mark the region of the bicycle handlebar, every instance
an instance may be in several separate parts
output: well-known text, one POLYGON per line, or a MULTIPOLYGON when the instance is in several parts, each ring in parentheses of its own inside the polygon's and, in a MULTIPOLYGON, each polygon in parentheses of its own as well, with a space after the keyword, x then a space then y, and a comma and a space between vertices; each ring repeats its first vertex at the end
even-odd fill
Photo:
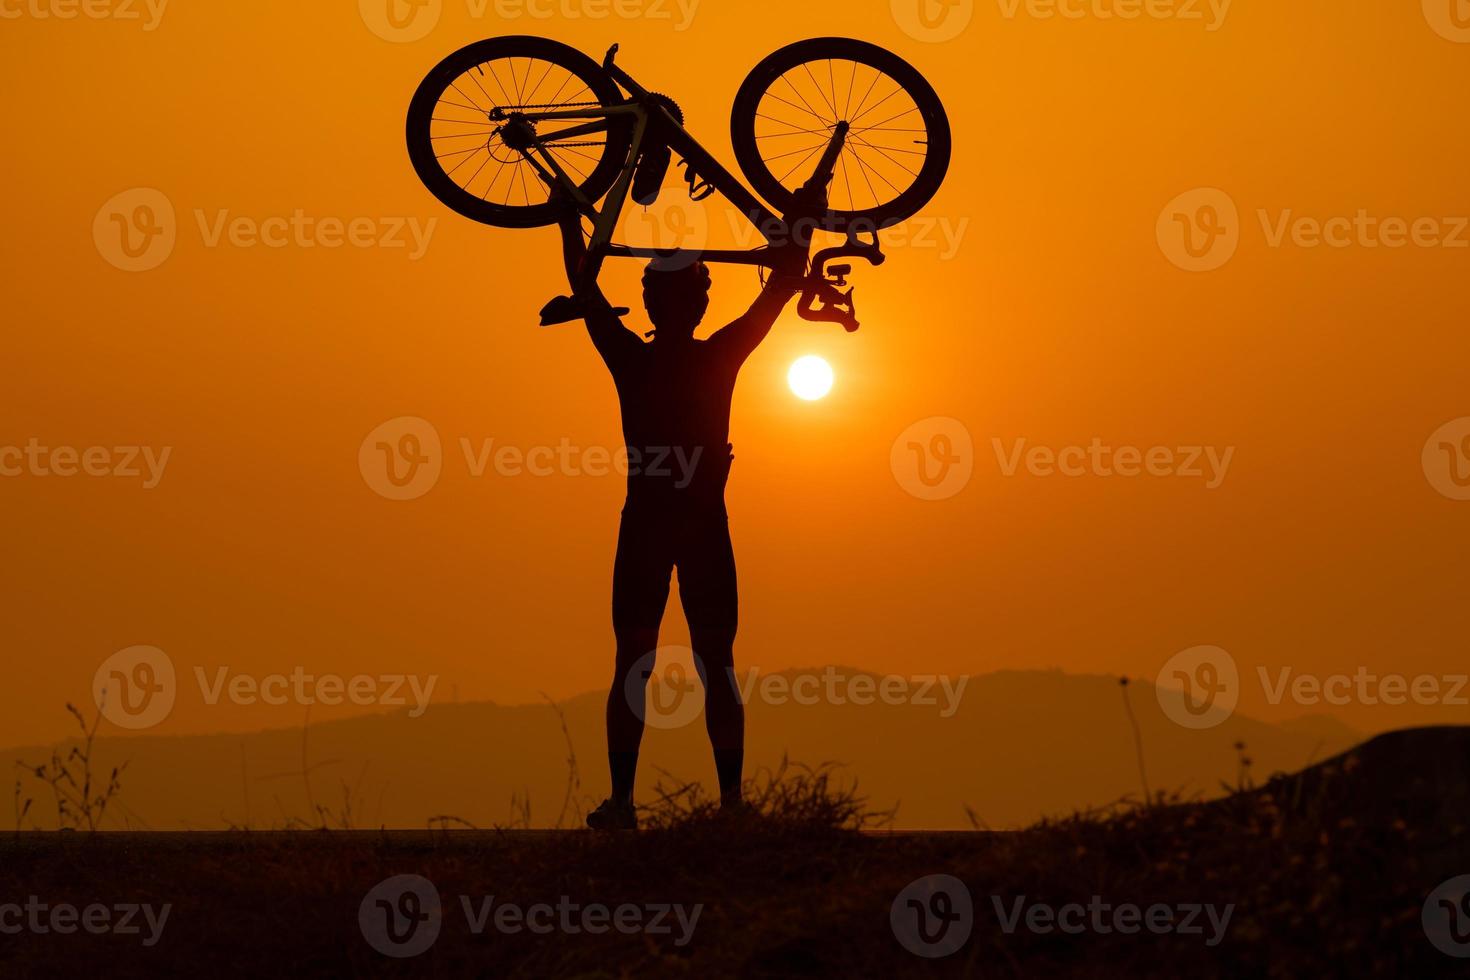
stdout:
POLYGON ((875 231, 870 242, 863 241, 857 232, 849 231, 845 244, 821 250, 813 257, 807 283, 798 306, 798 315, 808 321, 841 323, 849 334, 860 327, 856 312, 853 287, 844 292, 839 288, 846 285, 846 275, 852 270, 850 265, 833 266, 829 271, 826 265, 834 259, 846 257, 863 258, 875 267, 886 262, 875 231), (820 298, 822 306, 816 305, 820 298))

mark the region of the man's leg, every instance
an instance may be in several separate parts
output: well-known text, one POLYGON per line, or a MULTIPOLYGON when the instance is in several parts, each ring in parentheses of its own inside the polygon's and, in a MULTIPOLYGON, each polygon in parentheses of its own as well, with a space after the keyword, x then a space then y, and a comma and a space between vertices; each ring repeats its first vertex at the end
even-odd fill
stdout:
POLYGON ((706 725, 713 752, 722 804, 728 805, 740 802, 743 770, 745 716, 734 671, 733 654, 734 627, 691 626, 692 645, 706 693, 705 704, 706 725))
POLYGON ((631 806, 640 744, 644 727, 647 671, 654 665, 651 655, 657 647, 660 620, 667 601, 672 565, 665 534, 654 523, 624 514, 621 524, 613 577, 613 621, 616 640, 615 668, 606 706, 606 726, 612 798, 618 805, 631 806))
POLYGON ((657 648, 658 628, 635 628, 616 631, 617 644, 614 675, 606 706, 606 726, 609 764, 613 800, 621 805, 631 805, 638 758, 644 727, 647 672, 652 665, 646 656, 657 648), (636 669, 641 676, 633 681, 636 669))
POLYGON ((682 537, 678 564, 680 596, 690 627, 693 651, 705 690, 705 718, 716 767, 722 804, 736 804, 741 799, 745 719, 733 662, 733 645, 738 623, 738 598, 735 562, 726 518, 722 511, 692 523, 682 537))

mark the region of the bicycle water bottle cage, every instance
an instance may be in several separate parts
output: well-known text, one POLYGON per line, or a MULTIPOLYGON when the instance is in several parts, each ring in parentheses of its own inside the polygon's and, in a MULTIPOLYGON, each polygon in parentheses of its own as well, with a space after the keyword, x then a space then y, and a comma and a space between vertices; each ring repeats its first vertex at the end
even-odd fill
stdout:
MULTIPOLYGON (((636 167, 632 184, 631 195, 635 203, 647 207, 656 202, 671 161, 671 152, 666 141, 655 136, 653 140, 642 152, 636 167)), ((655 113, 659 107, 665 110, 682 126, 684 119, 681 109, 673 99, 654 92, 648 99, 649 109, 655 113)), ((658 129, 656 124, 652 130, 657 135, 658 129)))
POLYGON ((701 201, 714 194, 717 188, 698 174, 687 160, 681 160, 679 166, 685 170, 684 178, 688 187, 688 193, 691 200, 697 202, 701 201))

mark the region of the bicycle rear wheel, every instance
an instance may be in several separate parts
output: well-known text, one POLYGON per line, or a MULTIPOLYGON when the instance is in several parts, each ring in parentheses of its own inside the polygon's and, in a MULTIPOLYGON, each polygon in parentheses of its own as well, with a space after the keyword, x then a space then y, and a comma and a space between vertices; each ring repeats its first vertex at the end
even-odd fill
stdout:
POLYGON ((803 40, 782 48, 759 63, 739 88, 732 111, 731 132, 736 159, 750 184, 771 206, 784 213, 792 206, 794 193, 810 175, 839 120, 851 127, 829 189, 831 211, 823 227, 828 231, 875 230, 892 225, 917 213, 938 191, 948 167, 951 150, 950 128, 942 103, 930 84, 907 62, 879 46, 853 39, 831 37, 803 40))
MULTIPOLYGON (((443 204, 464 216, 489 225, 520 228, 548 225, 558 218, 545 184, 519 151, 506 146, 501 135, 505 120, 492 119, 493 111, 534 113, 538 111, 615 105, 626 101, 617 85, 598 63, 569 45, 536 36, 505 36, 475 42, 449 55, 427 75, 413 96, 405 123, 409 156, 420 179, 443 204)), ((600 131, 542 145, 588 198, 595 201, 609 191, 628 156, 632 129, 624 117, 610 119, 600 131)), ((534 124, 543 135, 579 124, 577 120, 544 120, 534 124)))

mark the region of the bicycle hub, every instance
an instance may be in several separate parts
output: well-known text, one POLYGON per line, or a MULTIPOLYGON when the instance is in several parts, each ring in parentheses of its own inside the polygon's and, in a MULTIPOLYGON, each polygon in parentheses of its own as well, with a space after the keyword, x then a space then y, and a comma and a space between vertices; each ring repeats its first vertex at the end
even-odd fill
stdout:
POLYGON ((501 141, 510 149, 523 152, 529 149, 535 142, 537 135, 534 124, 522 113, 511 112, 505 125, 500 128, 501 141))

